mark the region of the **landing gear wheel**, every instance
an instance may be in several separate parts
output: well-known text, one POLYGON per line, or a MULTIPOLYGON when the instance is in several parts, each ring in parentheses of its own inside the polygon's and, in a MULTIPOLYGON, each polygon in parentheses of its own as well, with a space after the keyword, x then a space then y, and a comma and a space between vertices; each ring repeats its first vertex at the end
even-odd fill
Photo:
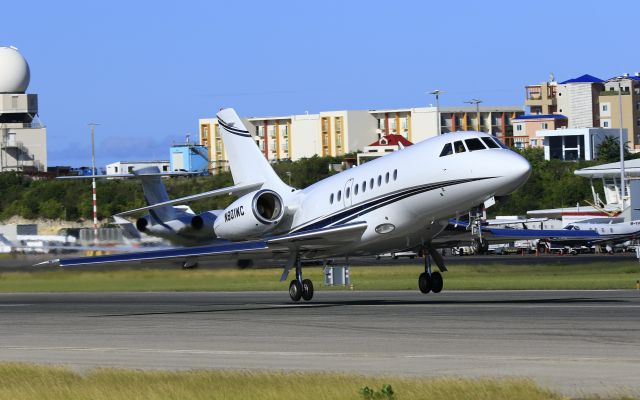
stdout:
POLYGON ((302 298, 303 292, 303 288, 301 283, 297 280, 293 280, 290 284, 289 289, 289 293, 291 298, 294 302, 298 302, 302 298))
POLYGON ((303 300, 308 301, 312 299, 313 297, 314 292, 314 288, 311 280, 309 279, 304 279, 302 282, 302 292, 301 296, 303 300))
POLYGON ((420 274, 418 281, 420 291, 424 294, 425 294, 429 293, 432 289, 432 281, 428 274, 424 272, 420 274))
POLYGON ((438 272, 433 272, 431 276, 431 289, 433 293, 438 293, 442 291, 443 287, 443 279, 442 275, 438 272))

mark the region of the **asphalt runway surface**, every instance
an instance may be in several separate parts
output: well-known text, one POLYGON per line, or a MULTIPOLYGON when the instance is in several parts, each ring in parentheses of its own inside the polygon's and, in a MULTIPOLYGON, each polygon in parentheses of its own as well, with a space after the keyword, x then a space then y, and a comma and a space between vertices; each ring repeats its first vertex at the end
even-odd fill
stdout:
POLYGON ((317 291, 313 302, 293 304, 284 290, 280 292, 196 293, 132 293, 0 294, 0 360, 63 364, 82 370, 97 367, 159 368, 180 370, 198 368, 303 371, 336 371, 376 375, 494 377, 530 377, 541 384, 574 396, 587 394, 640 393, 640 293, 633 291, 469 291, 425 295, 410 291, 379 292, 317 291))

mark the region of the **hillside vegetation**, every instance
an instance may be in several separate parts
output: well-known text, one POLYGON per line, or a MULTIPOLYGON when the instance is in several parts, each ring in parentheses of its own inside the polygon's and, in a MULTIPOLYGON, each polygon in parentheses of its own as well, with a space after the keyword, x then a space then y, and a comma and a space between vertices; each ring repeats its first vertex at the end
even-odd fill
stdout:
MULTIPOLYGON (((91 192, 91 183, 90 179, 66 180, 34 180, 29 177, 15 173, 0 173, 0 219, 5 220, 13 216, 18 216, 29 219, 42 218, 72 221, 90 219, 92 215, 91 192)), ((591 198, 590 182, 573 174, 574 170, 595 164, 594 162, 582 162, 544 161, 542 149, 531 149, 521 152, 533 165, 533 174, 524 186, 489 210, 491 215, 522 215, 528 210, 543 208, 567 207, 591 198)), ((119 212, 145 205, 140 183, 135 180, 110 180, 100 179, 97 186, 99 220, 103 220, 119 212)), ((273 165, 275 169, 285 182, 289 182, 289 171, 291 175, 291 183, 294 187, 303 188, 334 173, 329 171, 329 164, 341 162, 340 158, 322 157, 313 157, 295 162, 282 162, 273 165)), ((165 179, 170 198, 174 198, 232 185, 231 173, 223 173, 215 176, 165 179)), ((223 196, 198 201, 190 204, 195 211, 224 208, 235 198, 228 196, 223 196)))

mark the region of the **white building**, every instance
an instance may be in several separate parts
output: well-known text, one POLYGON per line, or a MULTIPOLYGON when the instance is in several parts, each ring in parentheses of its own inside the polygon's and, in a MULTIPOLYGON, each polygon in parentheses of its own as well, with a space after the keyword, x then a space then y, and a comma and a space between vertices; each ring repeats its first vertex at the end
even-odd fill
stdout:
POLYGON ((36 118, 38 111, 38 94, 25 94, 31 77, 29 67, 23 56, 13 47, 0 47, 0 171, 47 171, 46 129, 36 118))
MULTIPOLYGON (((601 142, 607 137, 619 138, 619 129, 595 128, 582 128, 578 129, 568 129, 542 130, 536 131, 536 136, 543 140, 544 151, 546 160, 554 159, 567 160, 593 160, 597 158, 597 149, 601 142)), ((623 141, 627 141, 627 136, 626 129, 623 129, 623 141)))
POLYGON ((170 168, 170 162, 167 160, 156 160, 154 161, 120 161, 116 162, 106 165, 106 175, 130 174, 135 170, 141 169, 146 167, 157 166, 161 172, 169 172, 170 168))

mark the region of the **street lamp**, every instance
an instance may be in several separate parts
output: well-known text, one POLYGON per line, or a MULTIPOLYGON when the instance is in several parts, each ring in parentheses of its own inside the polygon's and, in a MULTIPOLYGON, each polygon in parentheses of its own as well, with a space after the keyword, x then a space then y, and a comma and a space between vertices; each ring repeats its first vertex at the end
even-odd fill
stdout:
POLYGON ((479 104, 482 103, 482 100, 476 99, 475 98, 468 101, 463 102, 469 104, 475 104, 476 108, 477 120, 477 131, 481 131, 480 126, 480 117, 479 104))
POLYGON ((620 199, 622 211, 625 207, 624 197, 625 187, 625 176, 624 153, 624 145, 626 144, 623 140, 623 121, 622 98, 622 90, 621 81, 627 78, 624 76, 620 76, 611 80, 618 83, 618 96, 619 118, 619 135, 620 157, 620 191, 621 195, 620 199))
POLYGON ((437 89, 430 92, 428 93, 434 95, 435 95, 436 103, 437 124, 437 134, 440 135, 441 133, 441 123, 439 105, 439 95, 444 92, 442 91, 437 89))

